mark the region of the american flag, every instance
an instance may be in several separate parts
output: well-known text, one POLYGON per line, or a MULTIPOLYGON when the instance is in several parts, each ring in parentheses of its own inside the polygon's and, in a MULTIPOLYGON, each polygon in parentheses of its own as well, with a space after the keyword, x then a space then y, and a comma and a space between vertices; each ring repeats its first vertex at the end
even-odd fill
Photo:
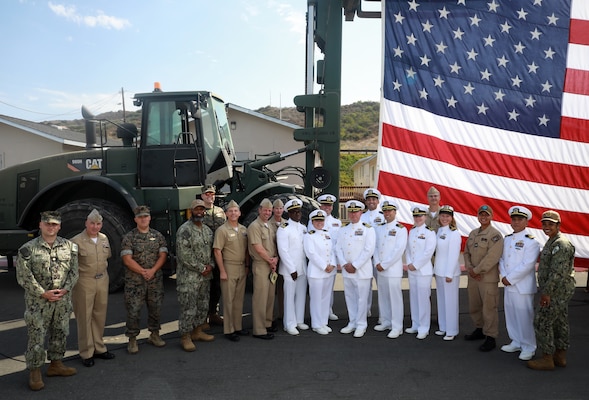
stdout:
POLYGON ((589 259, 589 0, 500 0, 408 1, 384 0, 384 59, 380 141, 378 161, 378 188, 385 196, 397 202, 399 221, 412 223, 411 208, 416 204, 427 204, 426 192, 432 184, 441 191, 441 204, 453 205, 458 226, 464 237, 479 225, 475 214, 479 206, 487 203, 494 211, 494 225, 505 234, 512 232, 508 210, 511 205, 524 205, 534 213, 528 226, 542 244, 547 239, 540 229, 540 213, 549 209, 557 210, 562 218, 561 230, 576 245, 577 257, 589 259))

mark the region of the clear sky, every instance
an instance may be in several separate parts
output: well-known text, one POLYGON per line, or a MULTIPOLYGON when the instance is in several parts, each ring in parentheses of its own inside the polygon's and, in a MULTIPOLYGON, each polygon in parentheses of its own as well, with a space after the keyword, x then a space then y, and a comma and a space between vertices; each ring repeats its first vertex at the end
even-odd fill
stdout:
MULTIPOLYGON (((187 90, 210 90, 220 95, 225 101, 252 109, 268 106, 294 107, 293 97, 304 93, 305 39, 307 0, 300 0, 2 0, 0 7, 2 22, 0 26, 0 114, 35 121, 81 118, 80 108, 83 103, 95 114, 122 109, 120 88, 124 88, 126 109, 133 110, 132 99, 134 93, 152 91, 154 81, 160 81, 164 91, 187 90)), ((353 22, 344 22, 342 85, 342 105, 367 100, 379 102, 381 75, 381 19, 357 19, 353 22)), ((368 3, 364 9, 378 9, 381 3, 368 3)))

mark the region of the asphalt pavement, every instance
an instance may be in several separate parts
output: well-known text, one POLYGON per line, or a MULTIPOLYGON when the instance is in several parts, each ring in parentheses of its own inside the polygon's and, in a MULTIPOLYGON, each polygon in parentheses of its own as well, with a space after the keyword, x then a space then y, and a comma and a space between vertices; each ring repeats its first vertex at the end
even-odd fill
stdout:
MULTIPOLYGON (((341 334, 338 330, 347 324, 345 303, 342 290, 336 290, 334 309, 341 319, 330 323, 333 333, 324 337, 308 330, 298 336, 291 336, 279 329, 274 340, 267 341, 243 336, 239 342, 231 342, 223 336, 221 327, 213 327, 210 333, 215 335, 215 341, 208 343, 196 342, 197 350, 192 353, 184 352, 180 346, 177 328, 178 308, 174 279, 168 278, 165 283, 166 291, 162 314, 162 336, 168 344, 163 348, 156 348, 146 342, 147 332, 144 328, 140 337, 139 354, 127 355, 124 331, 125 311, 122 293, 110 294, 105 337, 109 350, 117 355, 114 360, 97 360, 93 368, 84 367, 77 353, 77 337, 75 320, 71 320, 65 364, 77 368, 79 374, 68 378, 44 376, 45 388, 39 392, 30 392, 23 354, 27 338, 26 328, 22 319, 24 310, 23 291, 16 282, 13 270, 0 273, 0 394, 3 399, 167 399, 492 399, 588 399, 589 347, 589 294, 584 291, 586 272, 578 274, 578 286, 570 306, 571 346, 568 355, 568 367, 549 372, 532 371, 514 354, 502 353, 498 347, 508 342, 501 301, 500 306, 500 336, 497 341, 498 348, 488 353, 477 350, 481 342, 467 342, 462 337, 473 329, 468 313, 466 289, 460 288, 460 337, 448 343, 432 333, 437 329, 435 295, 432 290, 432 327, 430 335, 424 340, 417 340, 414 335, 404 334, 397 339, 388 339, 385 332, 377 332, 372 329, 376 324, 376 291, 368 330, 363 339, 341 334)), ((251 330, 251 293, 247 292, 244 313, 244 327, 251 330)), ((410 325, 408 293, 405 289, 405 327, 410 325)), ((146 326, 146 310, 142 326, 146 326)))

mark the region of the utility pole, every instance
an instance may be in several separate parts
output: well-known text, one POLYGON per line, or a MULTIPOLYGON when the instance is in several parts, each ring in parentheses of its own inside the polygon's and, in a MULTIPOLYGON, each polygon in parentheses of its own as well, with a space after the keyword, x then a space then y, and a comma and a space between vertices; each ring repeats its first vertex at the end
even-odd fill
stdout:
POLYGON ((125 124, 126 120, 126 113, 125 104, 124 93, 124 89, 125 88, 121 87, 122 104, 123 110, 123 121, 125 124))

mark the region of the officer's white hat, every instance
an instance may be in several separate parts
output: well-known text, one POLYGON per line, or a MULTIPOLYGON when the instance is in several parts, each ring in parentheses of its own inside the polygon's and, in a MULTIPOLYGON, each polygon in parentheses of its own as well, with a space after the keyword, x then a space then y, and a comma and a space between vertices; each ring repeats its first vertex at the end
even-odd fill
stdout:
POLYGON ((328 194, 323 194, 317 198, 317 201, 322 204, 329 204, 331 205, 335 203, 337 199, 336 198, 334 195, 328 194))
POLYGON ((360 201, 356 200, 350 200, 345 203, 345 205, 346 209, 350 212, 354 212, 361 211, 365 209, 365 205, 360 201))
POLYGON ((397 206, 395 204, 388 200, 385 200, 381 205, 381 210, 384 211, 397 210, 397 206))
POLYGON ((417 206, 412 209, 412 214, 414 217, 417 216, 422 216, 427 214, 427 211, 421 206, 417 206))
POLYGON ((365 190, 363 195, 365 200, 366 199, 369 197, 374 197, 378 199, 381 197, 381 193, 376 189, 374 188, 370 188, 365 190))
POLYGON ((532 214, 530 210, 525 207, 521 206, 513 206, 509 209, 508 213, 510 217, 516 216, 520 216, 526 218, 528 221, 532 219, 532 214))
POLYGON ((296 199, 290 199, 284 206, 284 208, 288 211, 289 211, 300 208, 302 207, 302 203, 300 200, 296 199))
POLYGON ((315 221, 320 221, 325 220, 325 216, 326 216, 325 212, 322 210, 313 210, 315 211, 311 212, 309 216, 310 220, 315 221))

